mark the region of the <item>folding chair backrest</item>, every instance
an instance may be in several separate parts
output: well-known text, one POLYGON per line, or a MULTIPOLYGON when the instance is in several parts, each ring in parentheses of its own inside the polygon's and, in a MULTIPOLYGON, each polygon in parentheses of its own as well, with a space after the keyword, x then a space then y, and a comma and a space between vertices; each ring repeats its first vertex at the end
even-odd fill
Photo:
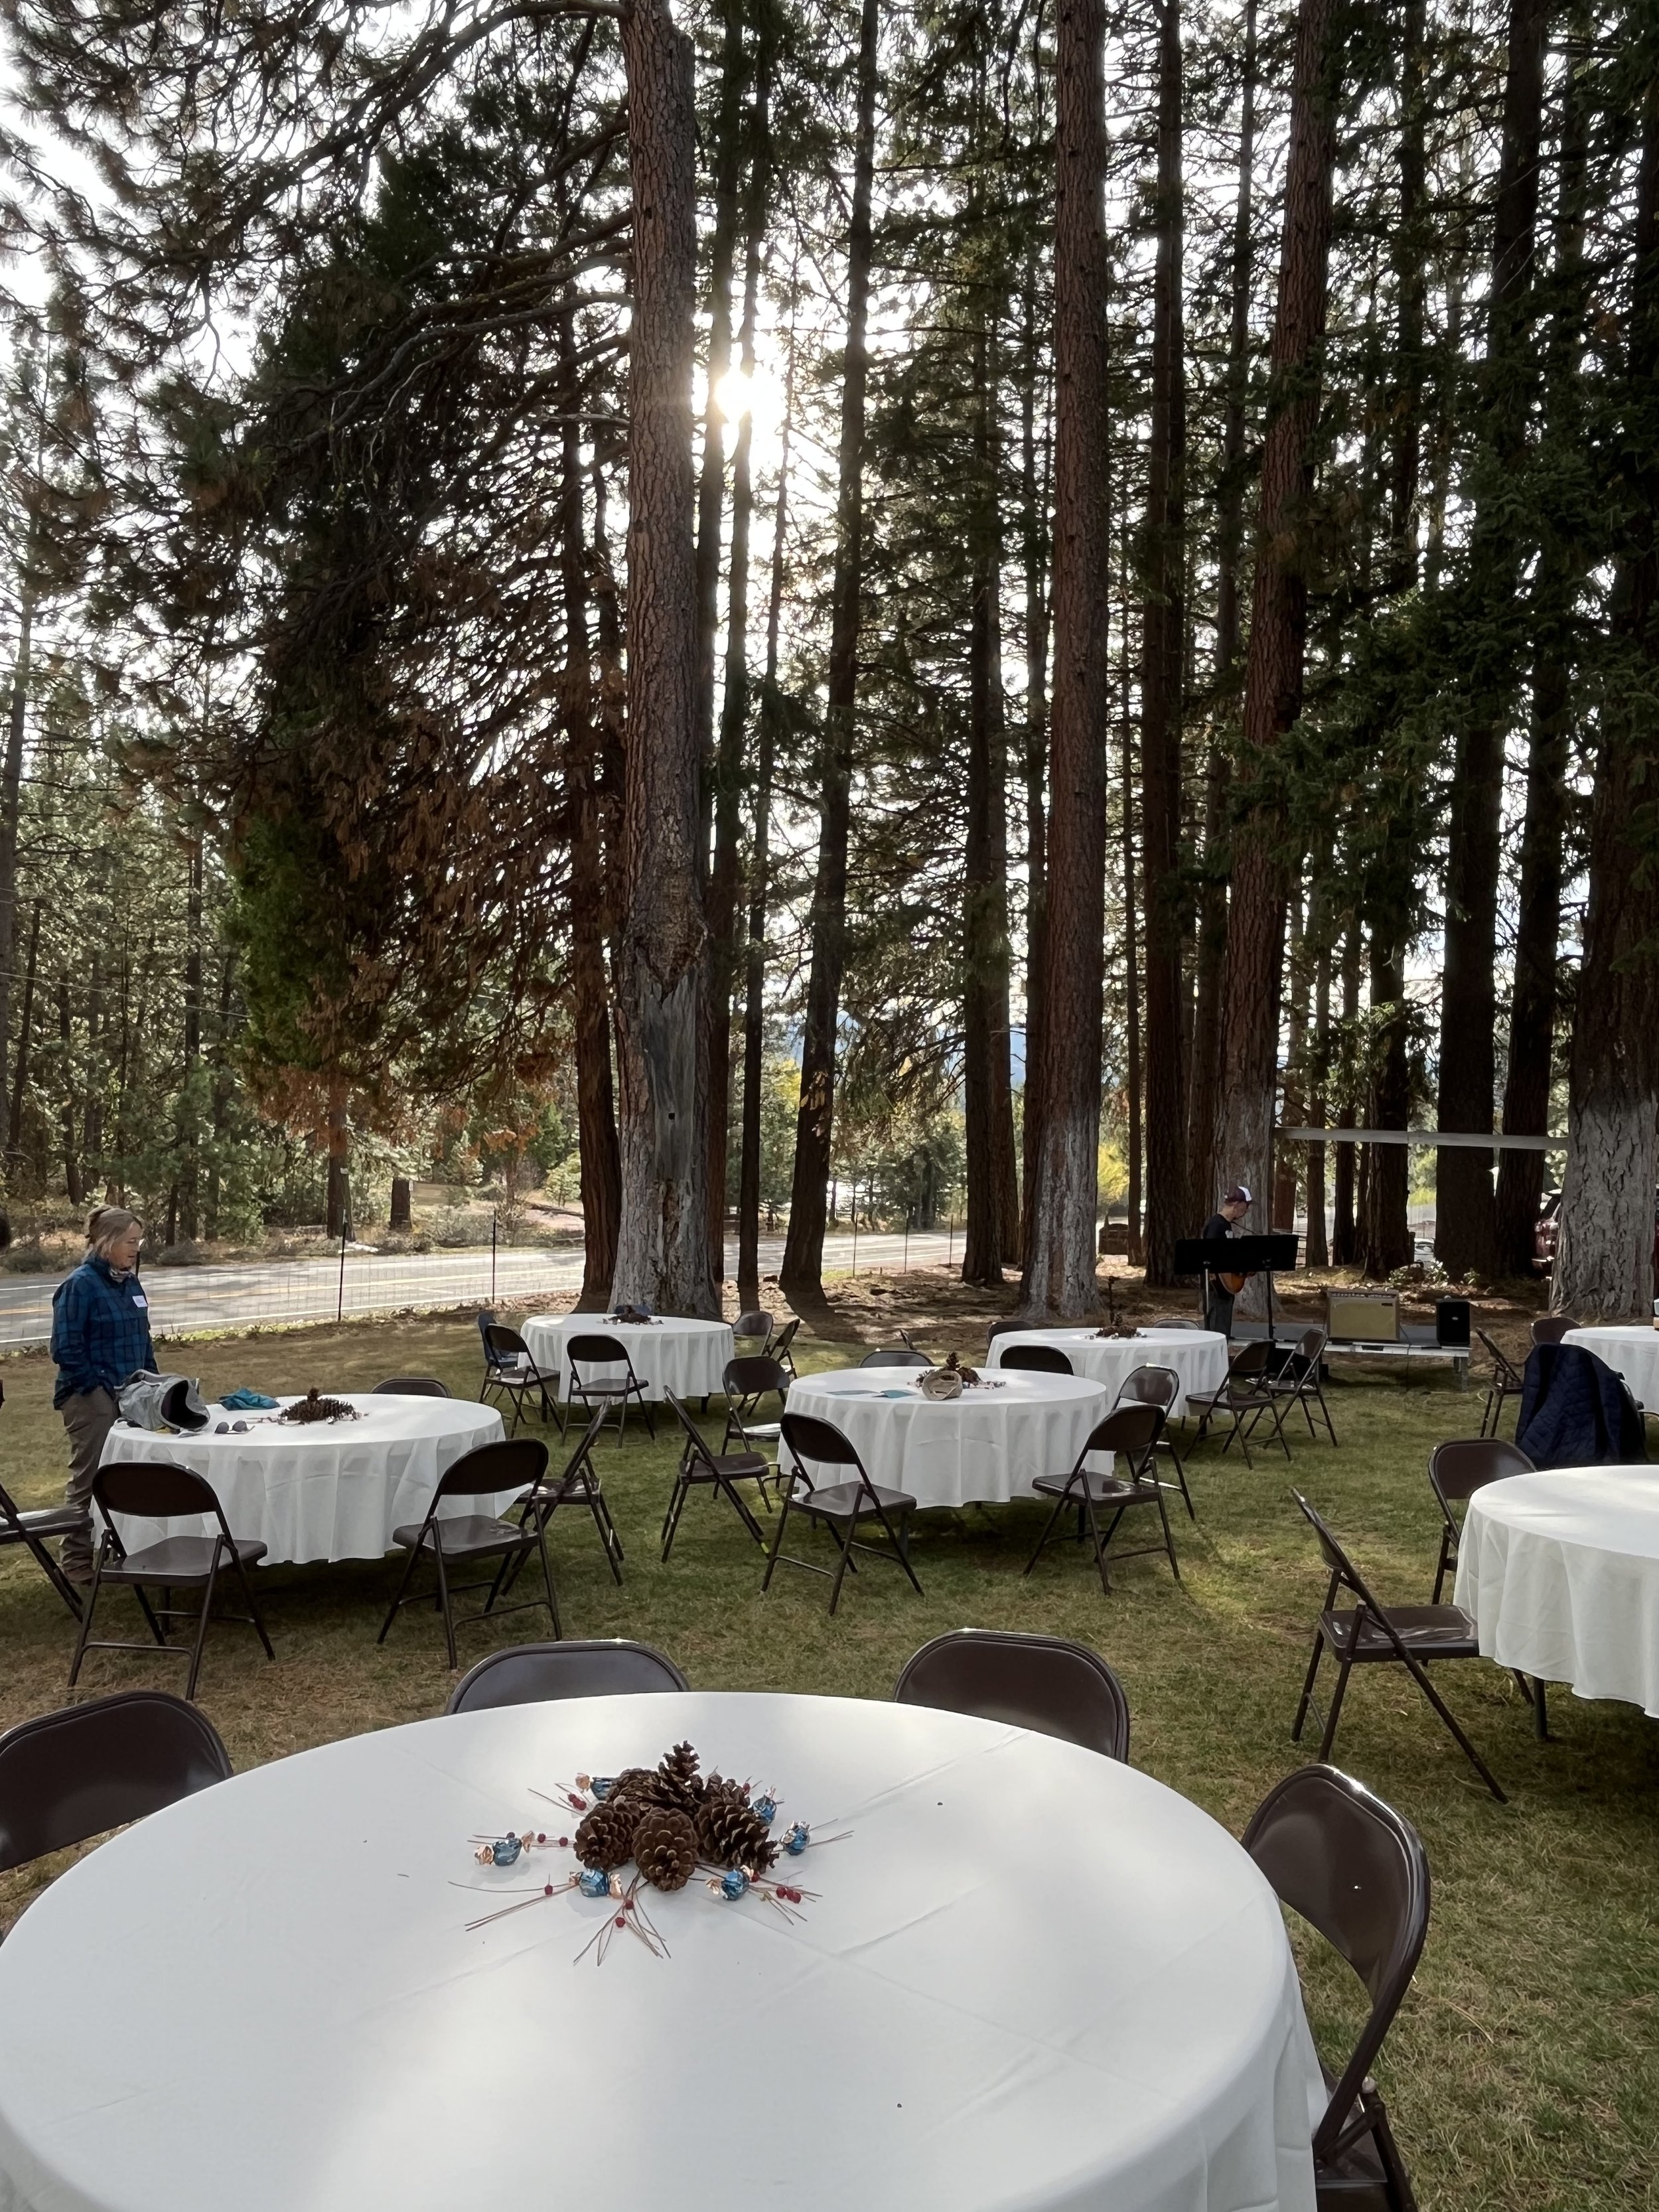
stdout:
POLYGON ((1235 1379, 1242 1377, 1248 1379, 1265 1375, 1275 1354, 1282 1355, 1282 1348, 1264 1339, 1250 1339, 1244 1341, 1232 1358, 1230 1365, 1230 1376, 1235 1379))
POLYGON ((1297 1356, 1310 1369, 1315 1368, 1324 1353, 1328 1340, 1328 1331, 1322 1327, 1315 1325, 1305 1329, 1297 1341, 1297 1356))
POLYGON ((1155 1404, 1138 1401, 1116 1407, 1095 1426, 1083 1449, 1082 1457, 1096 1452, 1122 1452, 1133 1462, 1143 1459, 1158 1435, 1164 1422, 1164 1408, 1155 1404))
POLYGON ((980 1717, 1059 1737, 1122 1761, 1128 1758, 1129 1708, 1124 1688, 1106 1662, 1085 1645, 1060 1637, 962 1628, 942 1635, 920 1649, 906 1663, 894 1688, 894 1701, 980 1717))
POLYGON ((204 1478, 187 1468, 163 1462, 124 1461, 102 1466, 94 1476, 93 1496, 106 1516, 118 1513, 158 1520, 185 1516, 222 1517, 217 1495, 204 1478))
POLYGON ((1160 1330, 1178 1329, 1204 1332, 1206 1324, 1185 1316, 1160 1316, 1144 1326, 1160 1330))
POLYGON ((772 1393, 787 1391, 790 1379, 787 1371, 775 1358, 763 1354, 741 1355, 726 1363, 723 1374, 723 1391, 728 1401, 746 1400, 772 1393))
POLYGON ((647 1644, 619 1639, 536 1643, 505 1647, 482 1658, 458 1683, 445 1708, 447 1715, 570 1698, 606 1695, 687 1691, 690 1684, 668 1656, 647 1644))
POLYGON ((607 1403, 602 1401, 592 1408, 587 1425, 577 1439, 575 1445, 554 1487, 568 1483, 578 1474, 585 1461, 589 1461, 611 1410, 607 1403))
POLYGON ((627 1364, 631 1371, 632 1363, 626 1346, 614 1336, 597 1332, 586 1332, 566 1340, 565 1352, 568 1362, 593 1364, 627 1364))
POLYGON ((712 1461, 713 1454, 684 1403, 673 1392, 665 1389, 665 1398, 686 1435, 690 1449, 699 1461, 707 1463, 712 1461))
POLYGON ((1167 1415, 1180 1395, 1181 1382, 1177 1370, 1160 1365, 1146 1364, 1134 1368, 1124 1379, 1116 1395, 1118 1405, 1143 1404, 1160 1408, 1167 1415))
POLYGON ((1508 1387, 1518 1389, 1522 1382, 1521 1372, 1496 1344, 1486 1331, 1477 1328, 1474 1334, 1492 1361, 1497 1377, 1508 1387))
POLYGON ((445 1470, 434 1493, 434 1505, 442 1497, 476 1497, 520 1489, 536 1484, 544 1476, 549 1459, 547 1447, 541 1440, 522 1437, 493 1441, 463 1454, 445 1470))
POLYGON ((1310 1923, 1352 1966, 1371 1999, 1371 2012, 1314 2136, 1316 2156, 1329 2154, 1412 1979, 1428 1929, 1431 1888, 1426 1855, 1414 1829, 1391 1808, 1358 1784, 1329 1765, 1309 1765, 1290 1774, 1270 1791, 1252 1818, 1242 1840, 1283 1903, 1310 1923))
POLYGON ((774 1324, 772 1316, 762 1310, 754 1310, 740 1316, 733 1325, 733 1333, 736 1337, 769 1340, 774 1324))
POLYGON ((862 1474, 862 1465, 855 1446, 843 1432, 831 1424, 811 1416, 785 1411, 781 1420, 782 1440, 796 1461, 857 1468, 862 1474))
POLYGON ((1018 1344, 1009 1347, 1001 1356, 1000 1365, 1004 1370, 1017 1370, 1071 1376, 1075 1372, 1071 1358, 1059 1347, 1041 1345, 1018 1344))
POLYGON ((487 1324, 481 1324, 487 1361, 493 1365, 502 1364, 507 1359, 528 1356, 529 1349, 526 1341, 520 1333, 507 1325, 491 1322, 487 1324))
POLYGON ((1449 1440, 1436 1446, 1429 1456, 1429 1479, 1443 1509, 1452 1502, 1467 1501, 1476 1491, 1492 1481, 1536 1470, 1531 1458, 1517 1446, 1502 1439, 1477 1437, 1449 1440))
POLYGON ((487 1359, 489 1354, 489 1329, 495 1323, 495 1317, 493 1312, 488 1310, 481 1310, 474 1316, 487 1359))
POLYGON ((1324 1559, 1339 1584, 1347 1589, 1380 1620, 1386 1618, 1383 1608, 1374 1600, 1355 1566, 1322 1518, 1302 1493, 1293 1490, 1291 1494, 1302 1512, 1316 1532, 1324 1559))
POLYGON ((1538 1317, 1532 1322, 1530 1340, 1533 1346, 1560 1343, 1568 1332, 1578 1327, 1579 1323, 1573 1316, 1553 1314, 1538 1317))
POLYGON ((799 1317, 793 1317, 776 1337, 767 1346, 768 1355, 779 1359, 789 1351, 800 1326, 799 1317))
POLYGON ((216 1730, 196 1707, 162 1692, 135 1691, 103 1698, 23 1722, 0 1736, 0 1872, 136 1820, 231 1776, 232 1765, 216 1730))
POLYGON ((450 1399, 453 1395, 446 1383, 435 1377, 415 1376, 391 1377, 374 1385, 372 1395, 393 1395, 428 1397, 437 1399, 450 1399))
POLYGON ((869 1352, 860 1359, 860 1368, 880 1368, 923 1370, 931 1368, 934 1363, 926 1355, 910 1349, 893 1348, 878 1348, 869 1352))

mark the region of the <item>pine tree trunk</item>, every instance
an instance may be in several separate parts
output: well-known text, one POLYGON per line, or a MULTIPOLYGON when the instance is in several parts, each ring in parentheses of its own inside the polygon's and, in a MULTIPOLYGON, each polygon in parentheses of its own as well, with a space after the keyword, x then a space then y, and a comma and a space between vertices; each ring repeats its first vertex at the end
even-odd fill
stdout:
MULTIPOLYGON (((1312 1078, 1309 1103, 1310 1127, 1324 1127, 1328 1118, 1332 970, 1328 894, 1322 879, 1330 863, 1328 849, 1320 863, 1321 882, 1315 890, 1316 918, 1310 925, 1315 945, 1313 1006, 1312 1078)), ((1326 1215, 1327 1184, 1327 1148, 1322 1142, 1310 1142, 1307 1150, 1307 1194, 1305 1265, 1309 1269, 1326 1269, 1330 1263, 1326 1215)))
POLYGON ((19 632, 9 696, 5 755, 0 770, 0 1098, 8 1096, 5 1060, 9 1046, 12 981, 16 961, 16 881, 21 785, 29 682, 34 596, 26 581, 20 593, 19 632))
POLYGON ((1137 920, 1139 907, 1133 795, 1132 747, 1128 705, 1128 668, 1126 651, 1122 671, 1123 696, 1121 857, 1124 920, 1125 1060, 1126 1063, 1127 1242, 1131 1262, 1144 1262, 1143 1162, 1145 1155, 1144 1101, 1145 1076, 1142 1042, 1139 953, 1137 920))
POLYGON ((94 945, 90 957, 87 1031, 87 1073, 82 1122, 82 1152, 90 1174, 98 1174, 104 1143, 104 969, 99 949, 94 945))
POLYGON ((1048 742, 1048 668, 1049 630, 1047 523, 1052 440, 1046 419, 1040 435, 1037 421, 1039 367, 1035 268, 1028 264, 1023 304, 1022 453, 1021 468, 1024 580, 1025 702, 1024 756, 1026 848, 1024 1079, 1022 1100, 1020 1253, 1029 1250, 1042 1121, 1040 1076, 1044 1015, 1043 949, 1046 929, 1047 830, 1045 777, 1048 742))
MULTIPOLYGON (((1407 1060, 1407 1009, 1405 995, 1403 934, 1396 916, 1374 924, 1370 951, 1370 994, 1375 1027, 1372 1086, 1365 1113, 1368 1127, 1403 1129, 1409 1126, 1410 1089, 1407 1060)), ((1409 1151, 1404 1145, 1370 1146, 1364 1214, 1360 1225, 1360 1266, 1366 1275, 1382 1278, 1412 1261, 1413 1244, 1408 1221, 1409 1151)))
MULTIPOLYGON (((327 1127, 327 1172, 325 1201, 325 1235, 332 1243, 350 1236, 350 1200, 349 1167, 349 1128, 347 1090, 343 1080, 337 1078, 331 1080, 327 1127)), ((174 1241, 171 1225, 167 1242, 174 1241)), ((176 1184, 173 1195, 176 1205, 176 1184)))
POLYGON ((629 354, 627 714, 620 975, 617 979, 622 1198, 612 1297, 665 1312, 714 1316, 720 1307, 708 1260, 706 1040, 708 948, 700 886, 699 761, 696 732, 696 604, 692 521, 691 398, 696 254, 695 122, 690 41, 675 27, 665 0, 635 0, 622 18, 633 188, 634 305, 629 354))
MULTIPOLYGON (((1332 1266, 1348 1268, 1357 1263, 1358 1248, 1355 1194, 1356 1147, 1350 1142, 1334 1146, 1332 1266)), ((1358 1015, 1360 930, 1357 920, 1350 921, 1346 933, 1341 969, 1343 1028, 1348 1043, 1337 1116, 1340 1127, 1355 1127, 1358 1108, 1352 1058, 1352 1042, 1358 1015)))
POLYGON ((872 217, 879 7, 877 0, 861 0, 853 199, 848 250, 848 319, 843 372, 831 632, 824 720, 819 843, 811 917, 811 963, 803 1034, 800 1089, 789 1218, 780 1279, 782 1293, 795 1304, 822 1299, 822 1258, 826 1193, 833 1135, 836 1042, 844 962, 854 721, 857 695, 864 549, 863 501, 868 360, 866 337, 872 244, 872 217))
POLYGON ((190 841, 186 903, 186 951, 184 1000, 184 1077, 179 1102, 178 1194, 179 1225, 184 1239, 193 1242, 199 1237, 200 1136, 194 1080, 200 1061, 202 1017, 204 861, 202 842, 198 836, 190 841))
POLYGON ((1109 269, 1102 206, 1106 153, 1102 77, 1105 21, 1103 0, 1061 0, 1057 13, 1054 345, 1056 409, 1053 615, 1054 643, 1043 963, 1046 1007, 1064 1009, 1064 1019, 1044 1018, 1040 1078, 1042 1123, 1034 1167, 1022 1294, 1027 1311, 1078 1318, 1094 1311, 1103 997, 1105 744, 1109 707, 1108 579, 1109 562, 1108 313, 1109 269))
POLYGON ((1654 465, 1656 391, 1659 386, 1659 82, 1650 82, 1644 100, 1626 367, 1630 418, 1642 426, 1635 485, 1640 516, 1614 584, 1615 639, 1629 659, 1626 681, 1610 698, 1598 749, 1591 822, 1589 900, 1571 1050, 1569 1144, 1551 1305, 1585 1320, 1636 1320, 1652 1310, 1656 1115, 1659 1111, 1659 872, 1654 864, 1650 795, 1659 772, 1659 745, 1644 705, 1659 678, 1659 468, 1654 465))
POLYGON ((73 1040, 70 984, 66 977, 58 983, 57 994, 63 1092, 60 1113, 60 1127, 67 1198, 78 1206, 85 1194, 77 1139, 77 1118, 72 1045, 73 1040))
MULTIPOLYGON (((1281 1121, 1298 1127, 1305 1121, 1305 1102, 1302 1092, 1305 1070, 1310 976, 1305 959, 1303 902, 1299 883, 1292 887, 1290 902, 1286 969, 1288 985, 1287 1054, 1282 1085, 1281 1121)), ((1297 1195, 1297 1164, 1302 1148, 1286 1146, 1275 1155, 1272 1213, 1272 1227, 1280 1233, 1293 1233, 1297 1195)))
POLYGON ((29 1073, 31 1039, 42 902, 38 897, 33 905, 13 1068, 8 1129, 8 1153, 15 1170, 21 1164, 23 1129, 23 1111, 29 1073))
POLYGON ((1186 404, 1182 303, 1184 224, 1181 22, 1178 0, 1163 0, 1160 12, 1155 268, 1147 489, 1141 564, 1145 587, 1141 661, 1141 841, 1145 917, 1146 1280, 1150 1286, 1173 1284, 1175 1241, 1192 1230, 1188 1182, 1182 868, 1182 743, 1186 622, 1185 530, 1186 404))
POLYGON ((578 1140, 584 1235, 583 1279, 575 1310, 604 1312, 610 1304, 620 1212, 621 1175, 612 1073, 611 1002, 605 961, 610 901, 606 874, 603 763, 594 718, 581 459, 580 390, 574 369, 571 313, 567 309, 558 324, 563 381, 562 476, 560 488, 561 577, 566 623, 561 705, 566 740, 569 795, 571 995, 577 1095, 578 1140))
MULTIPOLYGON (((1472 678, 1470 708, 1460 723, 1452 775, 1446 886, 1438 1102, 1439 1127, 1449 1131, 1486 1132, 1493 1127, 1497 1006, 1495 981, 1504 745, 1513 664, 1505 641, 1496 648, 1497 667, 1476 669, 1472 678)), ((1551 0, 1510 0, 1507 76, 1497 202, 1483 423, 1493 469, 1506 478, 1524 453, 1530 353, 1529 300, 1535 252, 1545 43, 1551 0)), ((1474 1149, 1445 1148, 1437 1157, 1436 1254, 1452 1274, 1490 1276, 1498 1268, 1495 1199, 1489 1154, 1474 1149)), ((1472 565, 1480 588, 1498 601, 1500 629, 1516 582, 1517 532, 1505 513, 1476 516, 1472 565)))

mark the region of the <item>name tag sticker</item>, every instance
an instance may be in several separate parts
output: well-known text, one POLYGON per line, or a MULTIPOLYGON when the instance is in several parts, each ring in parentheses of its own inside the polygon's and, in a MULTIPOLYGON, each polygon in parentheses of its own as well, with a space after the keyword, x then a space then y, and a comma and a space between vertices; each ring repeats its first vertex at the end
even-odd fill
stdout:
POLYGON ((131 1302, 136 1308, 147 1310, 148 1307, 148 1299, 143 1293, 135 1293, 132 1297, 131 1302))

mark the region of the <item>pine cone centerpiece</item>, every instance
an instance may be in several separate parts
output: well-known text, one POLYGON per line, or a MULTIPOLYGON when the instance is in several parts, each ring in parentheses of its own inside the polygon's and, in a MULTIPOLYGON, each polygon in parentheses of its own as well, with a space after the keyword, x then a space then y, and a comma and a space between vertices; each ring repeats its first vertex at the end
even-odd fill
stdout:
POLYGON ((575 1852, 581 1864, 611 1873, 635 1856, 635 1835, 644 1809, 637 1801, 617 1803, 613 1795, 592 1808, 578 1826, 574 1839, 575 1852))
POLYGON ((774 1863, 778 1853, 765 1822, 756 1814, 737 1784, 721 1783, 717 1788, 712 1781, 697 1813, 696 1832, 702 1857, 720 1867, 739 1866, 752 1872, 763 1872, 774 1863))
POLYGON ((632 1855, 642 1877, 655 1888, 665 1891, 679 1890, 688 1883, 698 1859, 698 1837, 690 1817, 684 1811, 653 1806, 641 1814, 632 1836, 632 1855))

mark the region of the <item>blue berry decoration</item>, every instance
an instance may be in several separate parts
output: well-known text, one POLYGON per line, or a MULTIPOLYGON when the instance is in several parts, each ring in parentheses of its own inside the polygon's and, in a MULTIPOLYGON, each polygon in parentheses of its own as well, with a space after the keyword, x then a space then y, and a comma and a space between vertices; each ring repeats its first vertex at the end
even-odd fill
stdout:
POLYGON ((522 1844, 519 1836, 509 1834, 496 1840, 493 1845, 493 1863, 499 1867, 512 1866, 521 1855, 522 1844))
POLYGON ((578 1885, 582 1894, 590 1898, 601 1898, 607 1895, 609 1877, 604 1869, 594 1868, 582 1869, 578 1878, 578 1885))
POLYGON ((602 1802, 609 1796, 616 1787, 616 1778, 595 1777, 591 1779, 591 1793, 596 1801, 602 1802))
POLYGON ((763 1795, 751 1802, 751 1809, 758 1819, 769 1826, 775 1819, 777 1811, 776 1802, 769 1795, 763 1795))
POLYGON ((803 1822, 796 1822, 789 1830, 784 1842, 784 1850, 792 1856, 799 1856, 806 1850, 811 1839, 809 1826, 803 1822))
POLYGON ((749 1877, 741 1868, 733 1868, 726 1871, 720 1880, 720 1886, 721 1896, 727 1900, 737 1900, 744 1895, 749 1886, 749 1877))

